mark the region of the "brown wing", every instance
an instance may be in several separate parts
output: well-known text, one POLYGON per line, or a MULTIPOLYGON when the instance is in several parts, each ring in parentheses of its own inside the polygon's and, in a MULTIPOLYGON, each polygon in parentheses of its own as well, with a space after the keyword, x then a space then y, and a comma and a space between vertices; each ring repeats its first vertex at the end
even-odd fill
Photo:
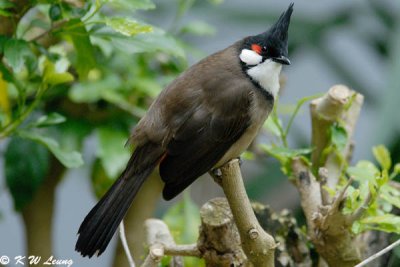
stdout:
POLYGON ((250 121, 249 108, 251 104, 253 86, 241 69, 237 49, 240 43, 238 43, 201 61, 186 71, 162 92, 150 108, 148 112, 138 125, 131 140, 139 145, 149 141, 158 143, 165 149, 166 153, 160 165, 160 173, 162 178, 166 183, 163 194, 165 199, 171 199, 187 187, 198 177, 211 169, 243 133, 249 125, 250 121))
POLYGON ((197 107, 194 113, 185 122, 179 129, 169 142, 167 146, 167 153, 160 165, 160 174, 164 182, 166 183, 163 191, 163 197, 168 200, 173 198, 191 184, 194 180, 214 167, 217 163, 234 143, 240 138, 250 124, 250 114, 249 114, 252 96, 251 91, 235 86, 235 89, 229 90, 233 93, 226 97, 221 104, 211 107, 205 103, 197 107))

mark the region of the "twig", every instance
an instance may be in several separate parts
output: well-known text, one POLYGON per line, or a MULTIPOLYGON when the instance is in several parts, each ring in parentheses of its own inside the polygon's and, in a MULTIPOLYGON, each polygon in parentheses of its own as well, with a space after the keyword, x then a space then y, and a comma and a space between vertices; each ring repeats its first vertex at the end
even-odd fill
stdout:
MULTIPOLYGON (((343 85, 335 85, 329 89, 328 93, 322 97, 312 101, 310 105, 312 124, 312 144, 314 148, 312 155, 312 164, 315 171, 323 166, 327 169, 328 177, 327 175, 326 186, 329 188, 335 188, 343 171, 347 159, 351 159, 352 147, 352 137, 361 108, 363 101, 363 96, 351 90, 347 87, 343 85), (330 135, 328 133, 332 125, 338 123, 345 128, 347 136, 347 141, 343 151, 336 151, 336 149, 330 149, 333 151, 326 153, 331 145, 330 135)), ((330 203, 331 199, 327 192, 323 189, 322 194, 323 202, 325 205, 330 203)))
POLYGON ((141 267, 158 267, 159 263, 164 255, 164 249, 162 244, 157 243, 157 244, 152 245, 149 250, 149 253, 145 259, 141 267))
POLYGON ((53 24, 52 27, 36 36, 29 40, 29 42, 33 42, 38 40, 42 38, 54 30, 59 28, 61 27, 69 21, 69 19, 64 19, 60 21, 53 24))
POLYGON ((130 252, 126 237, 125 231, 124 224, 123 220, 122 220, 119 226, 119 231, 121 242, 128 260, 130 267, 135 267, 135 262, 134 264, 133 258, 130 252))
POLYGON ((174 258, 175 266, 183 266, 183 259, 179 256, 190 256, 201 257, 201 252, 197 249, 197 245, 176 245, 174 240, 169 230, 167 225, 161 220, 157 219, 149 219, 145 221, 145 227, 147 234, 147 243, 149 246, 149 253, 144 262, 142 267, 148 267, 157 266, 158 263, 164 255, 176 256, 174 258))
POLYGON ((201 257, 201 252, 198 250, 197 245, 198 244, 189 244, 187 245, 178 245, 164 246, 164 251, 165 255, 176 256, 184 256, 197 257, 201 257))
POLYGON ((395 247, 400 245, 400 239, 399 239, 393 243, 375 254, 369 257, 360 263, 353 267, 360 267, 365 266, 372 261, 378 258, 384 254, 395 248, 395 247))
POLYGON ((335 198, 334 199, 332 204, 331 205, 331 209, 336 209, 338 210, 340 205, 345 198, 345 195, 347 190, 354 180, 354 178, 352 177, 350 177, 345 186, 337 193, 335 198))
POLYGON ((223 189, 227 199, 240 235, 240 238, 243 246, 243 250, 250 261, 256 266, 265 266, 267 267, 274 266, 274 253, 276 246, 277 246, 273 237, 264 231, 258 222, 246 193, 241 174, 238 159, 233 159, 221 167, 223 189))
POLYGON ((372 195, 370 191, 369 191, 367 196, 364 201, 362 205, 356 210, 348 217, 348 225, 352 225, 355 221, 361 218, 361 217, 365 212, 368 208, 368 206, 372 199, 372 195))

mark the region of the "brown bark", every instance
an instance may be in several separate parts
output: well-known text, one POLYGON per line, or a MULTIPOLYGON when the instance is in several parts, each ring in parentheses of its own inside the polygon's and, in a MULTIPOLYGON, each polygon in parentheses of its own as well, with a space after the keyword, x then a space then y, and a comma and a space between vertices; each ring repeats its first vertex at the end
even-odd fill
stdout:
POLYGON ((242 248, 250 262, 255 266, 263 266, 270 267, 274 266, 274 257, 275 249, 277 245, 273 237, 264 231, 258 222, 253 211, 244 186, 242 178, 238 159, 234 159, 224 165, 220 168, 221 172, 221 178, 222 186, 230 207, 241 238, 242 248))
POLYGON ((215 198, 203 205, 200 211, 201 222, 200 235, 198 241, 198 248, 202 253, 202 255, 206 262, 206 266, 213 267, 238 266, 251 266, 241 247, 241 242, 238 230, 236 226, 228 203, 225 198, 215 198))
POLYGON ((312 155, 312 169, 299 158, 293 160, 292 165, 293 174, 301 197, 301 204, 307 220, 308 234, 318 252, 330 266, 339 266, 348 267, 353 266, 360 262, 361 256, 357 245, 351 232, 351 224, 363 214, 364 209, 360 209, 349 215, 344 215, 341 210, 347 187, 351 184, 351 179, 346 186, 332 198, 323 187, 326 186, 335 189, 342 174, 343 170, 351 156, 353 143, 352 137, 363 101, 363 96, 342 85, 335 85, 323 97, 313 100, 310 106, 312 122, 312 144, 314 148, 312 155), (332 147, 329 130, 334 124, 338 124, 346 129, 347 139, 343 150, 339 151, 338 148, 332 147))
POLYGON ((26 255, 31 255, 40 256, 43 258, 49 258, 52 254, 52 225, 54 205, 56 187, 62 176, 64 174, 65 168, 59 161, 52 157, 49 172, 45 178, 44 182, 36 193, 32 201, 23 209, 22 214, 27 242, 26 255))

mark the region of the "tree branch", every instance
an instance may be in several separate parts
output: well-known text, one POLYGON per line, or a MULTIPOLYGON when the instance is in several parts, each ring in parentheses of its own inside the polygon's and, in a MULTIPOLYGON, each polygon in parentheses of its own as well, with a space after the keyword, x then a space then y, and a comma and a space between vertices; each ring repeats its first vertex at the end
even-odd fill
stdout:
POLYGON ((371 256, 362 262, 358 264, 355 266, 353 267, 360 267, 365 266, 369 263, 383 255, 391 250, 395 248, 395 247, 400 245, 400 239, 399 239, 393 243, 375 254, 371 256))
MULTIPOLYGON (((193 256, 200 257, 200 253, 197 248, 197 245, 176 245, 170 232, 167 225, 161 220, 157 219, 147 219, 145 222, 145 228, 147 235, 147 243, 149 246, 149 253, 145 259, 141 267, 149 267, 158 266, 158 264, 165 255, 178 256, 193 256)), ((181 257, 173 257, 174 267, 183 267, 183 261, 181 257)))
POLYGON ((122 220, 119 227, 119 234, 121 241, 123 247, 128 260, 129 266, 131 267, 135 267, 135 262, 134 264, 133 258, 130 252, 126 237, 124 224, 123 220, 122 220))
POLYGON ((201 252, 207 266, 213 267, 236 266, 248 266, 248 260, 241 247, 241 241, 237 227, 236 227, 232 213, 226 198, 216 198, 209 201, 202 206, 200 212, 201 221, 200 232, 197 244, 198 248, 201 252))
POLYGON ((363 96, 342 85, 335 85, 323 97, 313 100, 310 105, 312 121, 312 144, 314 148, 312 155, 312 172, 308 165, 299 158, 292 161, 292 169, 301 198, 301 204, 306 216, 310 237, 318 252, 327 262, 331 266, 351 267, 360 262, 360 253, 354 242, 350 227, 354 219, 359 218, 363 213, 364 209, 357 210, 353 215, 345 215, 341 212, 346 191, 353 179, 348 180, 346 185, 332 198, 324 188, 324 186, 335 189, 352 152, 352 137, 357 119, 363 102, 363 96), (330 130, 336 123, 345 128, 347 140, 344 148, 340 152, 331 142, 330 130), (312 173, 317 173, 319 177, 314 177, 312 173))
POLYGON ((241 174, 238 159, 234 159, 221 167, 222 181, 222 186, 230 207, 240 235, 243 250, 250 261, 256 266, 274 266, 274 252, 277 245, 273 237, 264 231, 258 222, 246 193, 241 174))
MULTIPOLYGON (((312 154, 312 165, 314 170, 319 170, 320 167, 324 167, 327 169, 326 186, 333 189, 336 187, 345 165, 345 162, 351 158, 352 148, 352 137, 354 130, 363 102, 363 96, 343 85, 335 85, 329 89, 328 93, 322 97, 312 101, 310 105, 312 124, 312 144, 315 149, 312 154), (330 135, 328 134, 332 125, 338 123, 345 128, 347 135, 347 141, 344 149, 338 153, 334 151, 327 153, 326 150, 330 145, 330 135)), ((324 190, 322 190, 322 196, 323 204, 328 204, 331 200, 329 194, 324 190)))

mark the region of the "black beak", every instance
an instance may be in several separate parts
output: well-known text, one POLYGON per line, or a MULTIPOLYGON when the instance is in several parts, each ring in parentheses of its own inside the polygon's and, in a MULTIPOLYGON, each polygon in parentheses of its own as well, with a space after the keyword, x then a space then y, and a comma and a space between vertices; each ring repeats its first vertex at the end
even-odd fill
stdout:
POLYGON ((279 63, 283 65, 289 65, 291 64, 290 60, 287 57, 283 56, 279 56, 281 57, 276 57, 272 58, 273 61, 279 63))

